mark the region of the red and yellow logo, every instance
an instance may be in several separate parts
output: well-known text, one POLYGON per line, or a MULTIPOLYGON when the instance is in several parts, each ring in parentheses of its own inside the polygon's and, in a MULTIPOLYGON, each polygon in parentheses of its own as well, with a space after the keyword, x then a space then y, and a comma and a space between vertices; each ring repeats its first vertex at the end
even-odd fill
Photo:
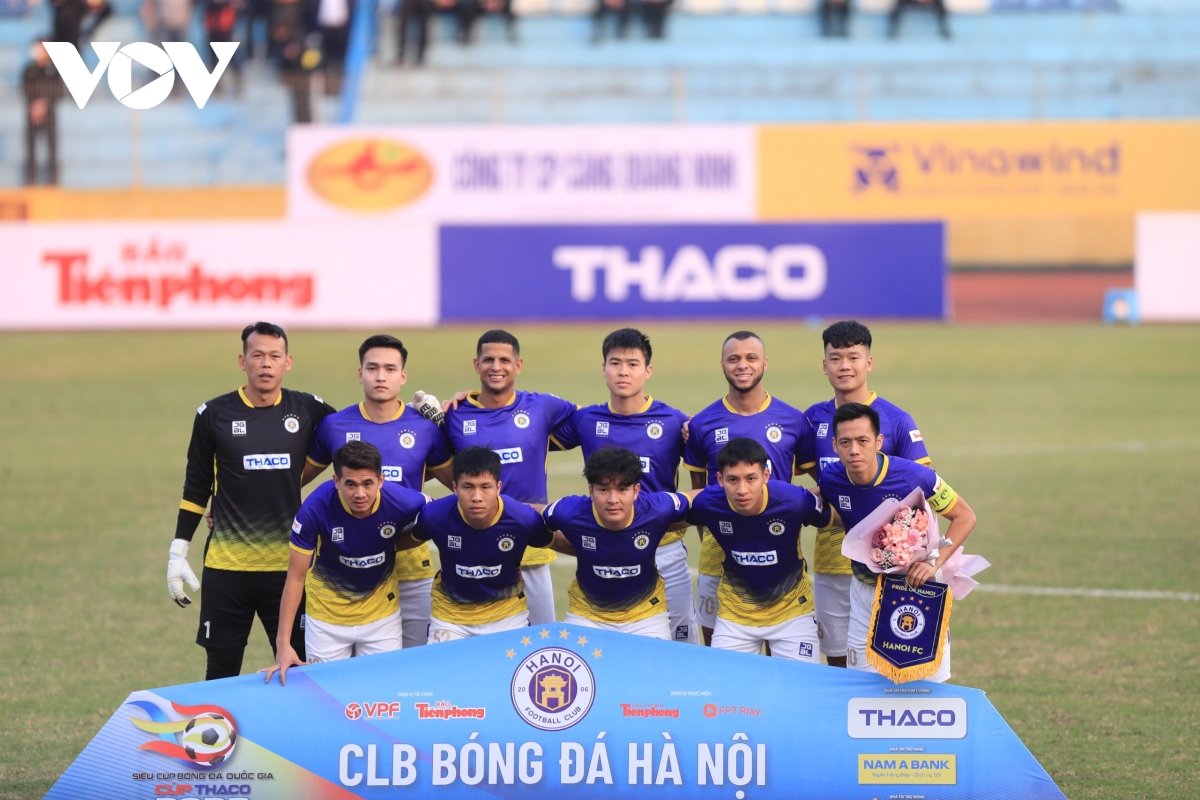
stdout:
POLYGON ((354 139, 336 144, 319 153, 310 163, 307 175, 310 188, 326 201, 340 207, 360 211, 375 211, 395 208, 412 202, 426 192, 433 180, 433 167, 421 153, 406 144, 386 139, 354 139))

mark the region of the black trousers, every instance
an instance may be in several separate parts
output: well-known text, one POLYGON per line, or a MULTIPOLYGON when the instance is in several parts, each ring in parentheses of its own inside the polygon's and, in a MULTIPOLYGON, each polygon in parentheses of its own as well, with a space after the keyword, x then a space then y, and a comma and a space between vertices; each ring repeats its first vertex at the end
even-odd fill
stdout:
MULTIPOLYGON (((206 681, 240 674, 242 658, 256 614, 261 621, 273 652, 275 652, 281 600, 287 572, 245 572, 205 568, 202 577, 200 612, 196 643, 207 649, 209 658, 206 681)), ((303 620, 304 603, 302 599, 291 634, 291 644, 301 659, 305 659, 303 620)))
POLYGON ((929 2, 922 2, 918 0, 898 0, 890 13, 888 25, 888 35, 893 37, 898 36, 900 16, 907 7, 925 7, 930 9, 935 13, 941 35, 947 38, 950 34, 948 26, 947 12, 944 0, 929 0, 929 2))
POLYGON ((37 142, 39 138, 44 140, 47 154, 45 165, 45 177, 43 182, 47 185, 57 185, 58 180, 57 132, 56 117, 52 106, 42 124, 34 125, 27 117, 25 129, 26 158, 25 163, 25 185, 35 185, 39 183, 38 176, 37 142))
MULTIPOLYGON (((623 39, 627 33, 629 23, 634 11, 634 0, 627 0, 618 8, 612 8, 601 0, 593 13, 593 39, 598 40, 603 38, 605 19, 610 13, 617 16, 616 36, 623 39)), ((655 39, 663 38, 666 15, 670 4, 669 0, 642 0, 638 3, 648 37, 655 39)))
POLYGON ((399 19, 397 46, 397 61, 402 63, 407 47, 410 23, 416 25, 417 46, 415 64, 423 64, 428 43, 429 20, 434 11, 434 3, 430 0, 401 0, 397 7, 397 12, 399 19))
POLYGON ((821 35, 827 37, 839 36, 843 37, 848 36, 848 29, 851 0, 842 0, 838 3, 834 0, 822 0, 820 8, 820 21, 821 35))
POLYGON ((498 13, 503 17, 509 39, 515 38, 515 25, 516 19, 512 9, 512 0, 504 0, 502 7, 498 12, 485 12, 481 0, 458 0, 457 9, 459 20, 459 41, 464 44, 471 42, 475 23, 478 19, 486 13, 498 13))

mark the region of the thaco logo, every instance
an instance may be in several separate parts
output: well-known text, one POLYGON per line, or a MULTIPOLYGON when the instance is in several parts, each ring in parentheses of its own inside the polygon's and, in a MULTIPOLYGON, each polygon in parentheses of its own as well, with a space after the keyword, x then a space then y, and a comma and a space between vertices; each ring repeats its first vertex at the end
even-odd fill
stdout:
POLYGON ((79 108, 83 109, 93 94, 103 74, 107 68, 109 87, 116 99, 129 108, 144 110, 156 107, 166 99, 173 88, 177 72, 199 109, 203 108, 239 46, 238 42, 212 42, 211 46, 217 58, 217 64, 211 73, 207 70, 194 46, 186 42, 164 42, 161 47, 147 42, 133 42, 122 47, 120 42, 93 42, 92 46, 98 59, 95 69, 89 71, 75 45, 67 42, 47 42, 43 45, 79 108), (132 68, 134 60, 159 76, 137 90, 132 89, 132 68))

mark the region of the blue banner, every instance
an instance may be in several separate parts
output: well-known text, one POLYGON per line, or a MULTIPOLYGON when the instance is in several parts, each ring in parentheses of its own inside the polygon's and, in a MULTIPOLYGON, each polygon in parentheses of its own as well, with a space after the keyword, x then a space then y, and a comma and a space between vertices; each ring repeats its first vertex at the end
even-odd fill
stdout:
POLYGON ((724 800, 905 798, 1064 800, 1064 796, 979 689, 919 682, 897 686, 881 676, 557 624, 294 669, 285 688, 254 675, 133 693, 49 792, 48 798, 200 798, 505 797, 710 797, 724 800))
POLYGON ((945 261, 942 223, 559 226, 443 226, 440 233, 441 311, 442 320, 692 318, 848 316, 895 318, 942 318, 945 314, 945 261))

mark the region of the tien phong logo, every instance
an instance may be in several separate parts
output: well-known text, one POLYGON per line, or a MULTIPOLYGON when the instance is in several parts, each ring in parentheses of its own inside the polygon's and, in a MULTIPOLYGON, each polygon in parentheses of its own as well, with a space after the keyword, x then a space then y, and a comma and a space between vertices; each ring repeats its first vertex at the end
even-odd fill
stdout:
POLYGON ((406 144, 387 139, 353 139, 336 144, 319 153, 309 164, 307 178, 312 190, 327 202, 340 207, 361 211, 374 211, 390 209, 412 202, 426 192, 433 180, 433 170, 429 161, 419 152, 406 144))
POLYGON ((93 42, 92 46, 98 59, 97 67, 89 71, 75 45, 63 42, 44 42, 46 51, 79 108, 83 109, 91 97, 107 68, 108 86, 116 99, 128 108, 145 110, 156 107, 166 99, 172 90, 177 72, 199 109, 203 108, 240 44, 235 42, 214 42, 210 44, 217 58, 217 64, 211 73, 207 70, 194 46, 185 42, 163 42, 162 47, 145 42, 133 42, 122 47, 120 42, 93 42), (135 61, 160 76, 135 91, 132 87, 132 66, 135 61))

